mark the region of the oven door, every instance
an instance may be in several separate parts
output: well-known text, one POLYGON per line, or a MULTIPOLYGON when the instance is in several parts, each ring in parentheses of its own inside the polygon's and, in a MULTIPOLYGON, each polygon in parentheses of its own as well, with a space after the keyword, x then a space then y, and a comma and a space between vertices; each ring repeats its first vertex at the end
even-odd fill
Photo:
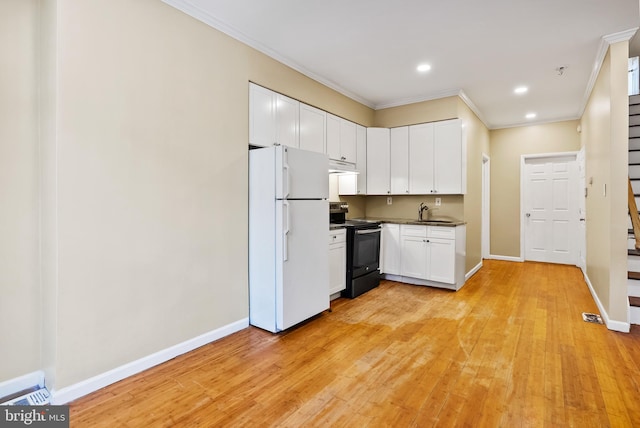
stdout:
POLYGON ((352 277, 356 278, 379 269, 379 260, 380 248, 381 228, 375 228, 373 229, 357 229, 354 231, 353 250, 353 268, 352 277))

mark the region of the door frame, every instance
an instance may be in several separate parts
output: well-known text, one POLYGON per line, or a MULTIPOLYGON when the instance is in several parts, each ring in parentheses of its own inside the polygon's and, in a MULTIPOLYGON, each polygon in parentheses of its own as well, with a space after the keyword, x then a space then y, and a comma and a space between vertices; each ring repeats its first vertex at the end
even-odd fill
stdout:
MULTIPOLYGON (((526 261, 526 246, 525 237, 526 235, 524 218, 526 213, 525 206, 525 195, 524 193, 526 177, 526 161, 530 159, 541 159, 548 158, 550 159, 566 157, 573 157, 574 161, 578 162, 578 151, 572 151, 568 152, 556 152, 536 154, 525 154, 521 155, 520 170, 520 215, 519 219, 520 223, 520 261, 526 261)), ((579 192, 579 178, 576 182, 576 191, 579 192)), ((576 256, 576 263, 578 261, 576 256)))
POLYGON ((482 259, 490 259, 490 179, 490 157, 484 153, 482 155, 482 197, 481 226, 481 255, 482 259))

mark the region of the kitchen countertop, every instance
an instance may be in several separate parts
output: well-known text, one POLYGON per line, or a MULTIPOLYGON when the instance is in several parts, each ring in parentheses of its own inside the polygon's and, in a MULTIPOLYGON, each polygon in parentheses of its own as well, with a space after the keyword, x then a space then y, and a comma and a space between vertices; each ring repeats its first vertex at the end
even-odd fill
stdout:
POLYGON ((406 224, 409 225, 426 225, 435 226, 450 227, 454 227, 466 224, 466 222, 450 219, 434 219, 419 221, 416 219, 394 218, 372 217, 365 217, 367 218, 357 219, 359 220, 377 221, 381 223, 406 224))
POLYGON ((338 224, 330 223, 329 228, 330 232, 332 230, 337 230, 346 228, 344 227, 346 226, 342 224, 338 224))

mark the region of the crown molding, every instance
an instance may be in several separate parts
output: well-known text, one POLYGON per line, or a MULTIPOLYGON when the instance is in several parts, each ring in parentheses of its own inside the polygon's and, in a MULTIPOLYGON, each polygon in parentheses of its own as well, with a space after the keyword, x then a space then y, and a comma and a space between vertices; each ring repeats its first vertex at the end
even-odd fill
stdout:
POLYGON ((161 0, 165 3, 204 23, 229 36, 249 46, 281 63, 326 86, 370 108, 375 109, 374 103, 336 84, 309 70, 249 37, 237 29, 223 22, 214 16, 187 0, 161 0))
POLYGON ((489 130, 493 128, 492 124, 488 122, 479 109, 468 96, 463 90, 460 90, 458 95, 467 106, 489 130))
POLYGON ((638 27, 634 27, 634 28, 602 37, 597 51, 593 69, 592 70, 583 98, 579 111, 579 117, 582 117, 598 76, 608 49, 611 44, 629 40, 634 36, 638 29, 638 27))
POLYGON ((544 120, 536 121, 530 121, 522 122, 500 126, 499 125, 488 129, 495 130, 511 128, 534 126, 547 124, 567 121, 578 120, 581 118, 581 115, 577 116, 567 116, 563 117, 544 120))

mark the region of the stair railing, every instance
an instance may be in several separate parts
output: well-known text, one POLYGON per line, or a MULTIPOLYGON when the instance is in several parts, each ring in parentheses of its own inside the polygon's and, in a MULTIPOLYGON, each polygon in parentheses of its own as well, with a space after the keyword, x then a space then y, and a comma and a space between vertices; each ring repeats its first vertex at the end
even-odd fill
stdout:
POLYGON ((628 179, 628 204, 635 240, 635 248, 640 250, 640 215, 639 215, 634 193, 632 187, 630 179, 628 179))

